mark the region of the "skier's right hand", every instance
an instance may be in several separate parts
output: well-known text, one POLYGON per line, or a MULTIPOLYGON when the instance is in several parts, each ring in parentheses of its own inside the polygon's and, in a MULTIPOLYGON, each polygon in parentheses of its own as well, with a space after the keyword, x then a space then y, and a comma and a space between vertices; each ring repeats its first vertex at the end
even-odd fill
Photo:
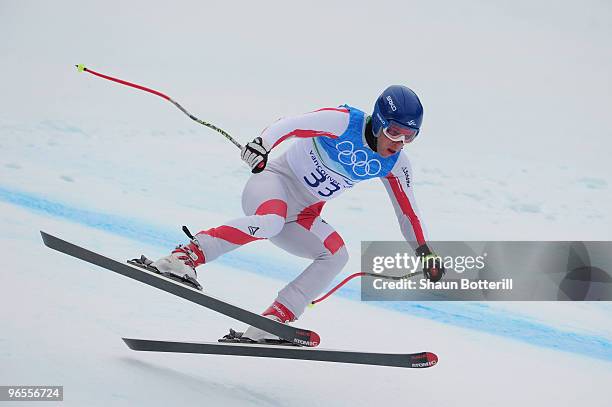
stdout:
POLYGON ((256 137, 253 141, 248 143, 242 147, 241 154, 241 159, 247 163, 251 169, 251 173, 258 173, 264 170, 267 163, 268 155, 268 151, 263 145, 263 141, 261 137, 256 137))

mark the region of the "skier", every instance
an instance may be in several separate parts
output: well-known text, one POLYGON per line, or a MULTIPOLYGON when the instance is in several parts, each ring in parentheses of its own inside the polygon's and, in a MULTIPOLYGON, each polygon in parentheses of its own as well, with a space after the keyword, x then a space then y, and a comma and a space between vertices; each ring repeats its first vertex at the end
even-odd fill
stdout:
MULTIPOLYGON (((293 117, 278 120, 242 148, 241 157, 256 174, 249 179, 242 194, 242 205, 245 216, 230 221, 220 226, 198 232, 188 244, 178 246, 171 254, 149 264, 162 273, 176 276, 198 286, 196 268, 226 253, 252 241, 267 239, 279 247, 297 256, 314 260, 303 272, 279 292, 276 299, 262 315, 283 323, 295 321, 303 312, 308 304, 326 288, 347 263, 348 254, 341 235, 321 217, 324 204, 361 181, 380 177, 387 190, 406 241, 416 247, 416 255, 435 260, 426 264, 423 271, 426 277, 437 282, 444 273, 444 267, 428 246, 413 198, 411 167, 408 157, 402 150, 405 145, 412 142, 419 133, 423 116, 423 108, 417 95, 405 86, 395 85, 387 88, 376 100, 372 116, 348 105, 335 108, 325 108, 293 117), (287 152, 268 162, 269 154, 275 147, 291 138, 297 139, 287 152)), ((250 326, 242 337, 258 342, 279 338, 250 326)))

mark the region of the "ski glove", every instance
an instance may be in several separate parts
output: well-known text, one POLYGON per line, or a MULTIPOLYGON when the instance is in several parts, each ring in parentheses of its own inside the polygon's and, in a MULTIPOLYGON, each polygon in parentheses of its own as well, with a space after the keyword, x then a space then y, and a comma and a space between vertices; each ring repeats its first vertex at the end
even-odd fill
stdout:
POLYGON ((258 173, 264 170, 267 163, 268 156, 268 152, 269 153, 263 145, 263 141, 261 137, 256 137, 253 141, 248 143, 242 147, 241 154, 241 159, 247 163, 251 169, 251 173, 258 173))
POLYGON ((437 282, 442 278, 445 273, 445 269, 441 258, 431 251, 427 244, 423 244, 416 249, 416 256, 422 258, 423 264, 423 273, 427 279, 433 282, 437 282))

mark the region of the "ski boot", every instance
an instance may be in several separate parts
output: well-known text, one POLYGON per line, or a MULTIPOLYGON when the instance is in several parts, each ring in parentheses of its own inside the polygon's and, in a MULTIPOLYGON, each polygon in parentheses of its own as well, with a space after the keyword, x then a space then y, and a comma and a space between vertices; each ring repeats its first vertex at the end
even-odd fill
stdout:
POLYGON ((197 240, 193 239, 188 245, 180 245, 169 255, 161 258, 156 261, 152 261, 143 255, 138 259, 128 260, 128 263, 155 272, 182 283, 202 291, 202 286, 197 280, 197 273, 195 268, 200 265, 205 263, 204 253, 199 246, 197 240))
MULTIPOLYGON (((290 346, 299 346, 253 326, 249 326, 245 332, 238 332, 230 328, 230 333, 217 341, 221 342, 240 343, 263 344, 268 344, 290 346)), ((293 313, 277 300, 261 315, 282 323, 292 322, 296 319, 293 313)))

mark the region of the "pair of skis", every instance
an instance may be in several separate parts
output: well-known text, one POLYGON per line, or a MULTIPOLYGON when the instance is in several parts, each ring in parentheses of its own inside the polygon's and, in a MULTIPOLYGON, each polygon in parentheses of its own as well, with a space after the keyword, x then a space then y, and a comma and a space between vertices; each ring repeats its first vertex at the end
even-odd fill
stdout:
POLYGON ((438 358, 434 353, 424 352, 404 354, 370 353, 338 350, 314 349, 320 342, 319 336, 316 332, 280 323, 221 300, 157 273, 114 260, 41 231, 43 242, 48 247, 167 292, 278 336, 296 346, 237 343, 197 342, 181 342, 123 338, 128 347, 134 350, 143 351, 187 353, 229 355, 292 359, 400 367, 409 368, 424 368, 436 365, 438 358))

